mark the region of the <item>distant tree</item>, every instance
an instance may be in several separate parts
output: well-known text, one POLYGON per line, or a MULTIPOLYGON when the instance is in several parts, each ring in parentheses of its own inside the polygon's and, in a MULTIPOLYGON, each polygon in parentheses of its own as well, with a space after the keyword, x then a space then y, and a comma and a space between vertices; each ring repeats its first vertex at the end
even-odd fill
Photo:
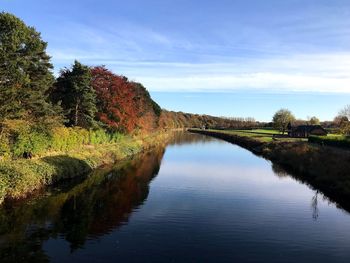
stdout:
POLYGON ((339 111, 338 116, 346 117, 349 121, 350 117, 350 105, 346 105, 344 108, 339 111))
POLYGON ((13 15, 8 13, 2 12, 0 15, 0 121, 7 119, 17 119, 36 120, 45 118, 56 115, 55 109, 49 102, 46 93, 53 83, 54 79, 51 69, 53 68, 49 57, 46 52, 47 43, 42 40, 40 34, 32 27, 26 26, 24 22, 13 15))
POLYGON ((346 105, 343 109, 339 111, 338 116, 336 117, 334 122, 337 122, 338 127, 340 128, 340 132, 345 135, 350 135, 350 121, 349 123, 350 115, 350 105, 346 105))
POLYGON ((333 124, 335 127, 339 127, 344 123, 348 122, 350 120, 345 116, 336 116, 333 121, 333 124))
POLYGON ((316 117, 314 116, 308 119, 310 120, 308 121, 310 125, 319 125, 320 124, 320 120, 316 117))
POLYGON ((75 61, 71 69, 65 69, 61 70, 60 75, 57 79, 51 91, 50 96, 54 103, 59 103, 63 109, 63 112, 68 126, 79 126, 85 128, 90 128, 96 126, 95 118, 96 110, 96 95, 91 83, 92 79, 90 67, 81 64, 77 61, 75 61))
POLYGON ((274 127, 284 134, 284 133, 287 129, 288 123, 292 123, 295 119, 294 115, 287 109, 281 109, 275 113, 273 117, 273 123, 274 127))
POLYGON ((348 122, 344 123, 343 123, 340 128, 340 133, 344 135, 349 136, 350 134, 350 123, 348 122))
POLYGON ((305 120, 299 119, 297 119, 293 121, 293 125, 296 126, 302 125, 306 125, 309 123, 305 120))

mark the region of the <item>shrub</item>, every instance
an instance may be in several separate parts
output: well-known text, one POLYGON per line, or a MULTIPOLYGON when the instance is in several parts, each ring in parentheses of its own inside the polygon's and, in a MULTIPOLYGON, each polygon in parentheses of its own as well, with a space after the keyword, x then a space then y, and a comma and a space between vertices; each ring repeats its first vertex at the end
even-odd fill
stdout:
POLYGON ((44 152, 48 149, 50 141, 50 136, 47 130, 44 129, 39 125, 34 126, 34 125, 26 121, 20 120, 13 120, 9 121, 5 121, 2 126, 2 135, 0 139, 0 156, 9 156, 18 157, 22 156, 24 152, 30 152, 34 154, 40 154, 44 152))
POLYGON ((11 157, 17 158, 22 156, 24 152, 30 152, 34 155, 42 155, 49 151, 66 152, 88 144, 93 145, 112 143, 119 142, 123 137, 123 135, 119 133, 110 133, 102 129, 92 130, 87 130, 79 127, 69 128, 61 126, 62 127, 56 127, 46 130, 38 126, 25 121, 12 120, 4 123, 0 137, 0 159, 11 157))
POLYGON ((323 145, 335 146, 340 147, 350 147, 350 137, 344 136, 310 136, 308 140, 309 142, 313 143, 317 143, 323 145))

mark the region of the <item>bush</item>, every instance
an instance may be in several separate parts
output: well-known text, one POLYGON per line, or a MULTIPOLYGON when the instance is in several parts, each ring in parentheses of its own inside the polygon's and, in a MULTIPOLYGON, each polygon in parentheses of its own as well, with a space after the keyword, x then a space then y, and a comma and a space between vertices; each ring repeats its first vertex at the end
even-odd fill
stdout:
POLYGON ((4 136, 0 136, 0 160, 4 158, 6 158, 10 157, 11 150, 10 148, 10 144, 8 138, 9 137, 7 137, 3 135, 4 136))
POLYGON ((41 154, 45 152, 48 148, 49 147, 50 139, 49 135, 35 131, 28 131, 30 132, 26 132, 17 134, 13 144, 12 151, 14 156, 18 157, 22 156, 24 152, 30 152, 34 154, 41 154))
POLYGON ((344 136, 310 136, 308 140, 309 142, 313 143, 317 143, 323 145, 335 146, 340 147, 350 147, 350 137, 344 136))
POLYGON ((61 127, 57 127, 52 130, 51 137, 51 141, 49 149, 53 151, 60 151, 65 152, 79 147, 80 146, 84 145, 89 144, 89 131, 86 130, 81 128, 76 127, 72 128, 61 127))
POLYGON ((109 133, 102 129, 92 130, 88 130, 77 127, 71 128, 63 127, 56 127, 49 129, 43 128, 25 121, 13 120, 3 123, 2 130, 0 134, 0 159, 12 157, 15 158, 22 157, 24 152, 30 152, 34 155, 43 155, 49 151, 66 152, 80 147, 84 145, 95 145, 119 142, 123 137, 123 135, 119 133, 109 133))
POLYGON ((21 157, 24 152, 30 152, 34 154, 41 154, 47 150, 49 146, 50 140, 50 135, 47 130, 43 129, 39 124, 35 126, 30 123, 26 121, 20 120, 12 120, 10 121, 5 121, 2 125, 1 135, 0 140, 0 156, 5 157, 11 156, 16 157, 21 157))

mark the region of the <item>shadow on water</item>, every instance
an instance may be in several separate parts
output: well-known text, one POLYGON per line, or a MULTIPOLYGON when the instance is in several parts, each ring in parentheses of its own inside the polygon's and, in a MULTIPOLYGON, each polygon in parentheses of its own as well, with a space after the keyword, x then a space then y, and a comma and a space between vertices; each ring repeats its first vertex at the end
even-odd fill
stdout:
POLYGON ((92 171, 91 167, 83 160, 65 155, 60 155, 56 156, 50 156, 40 159, 54 167, 64 178, 71 178, 77 175, 78 174, 79 175, 86 174, 92 171))
MULTIPOLYGON (((71 252, 83 246, 87 239, 93 239, 106 234, 126 223, 133 210, 143 204, 149 194, 149 183, 158 173, 164 152, 164 148, 147 153, 113 168, 105 167, 94 172, 86 179, 72 187, 56 188, 42 196, 17 204, 5 204, 0 211, 0 254, 1 262, 45 262, 49 260, 42 248, 44 241, 51 238, 62 237, 69 243, 71 252)), ((54 161, 60 162, 56 158, 54 161)))
POLYGON ((280 165, 281 164, 272 163, 272 169, 275 175, 281 178, 287 177, 291 177, 297 181, 308 186, 315 191, 315 195, 311 198, 311 208, 313 212, 312 217, 314 220, 318 220, 318 198, 320 197, 329 203, 335 203, 336 207, 350 213, 350 200, 346 199, 345 200, 343 196, 339 196, 336 192, 332 191, 326 192, 322 191, 315 185, 307 179, 309 177, 304 177, 303 174, 299 174, 289 167, 280 165))

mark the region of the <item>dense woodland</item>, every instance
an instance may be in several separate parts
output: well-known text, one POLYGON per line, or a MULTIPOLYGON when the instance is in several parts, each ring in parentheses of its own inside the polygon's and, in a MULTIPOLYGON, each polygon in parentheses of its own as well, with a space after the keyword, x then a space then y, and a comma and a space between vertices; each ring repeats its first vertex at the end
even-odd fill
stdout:
POLYGON ((24 154, 40 154, 50 150, 57 151, 65 151, 83 144, 94 144, 116 142, 121 138, 122 134, 143 134, 161 130, 165 130, 190 127, 225 128, 243 128, 258 125, 253 119, 234 119, 162 110, 158 104, 152 100, 149 93, 142 84, 130 81, 127 77, 115 74, 103 66, 87 66, 75 60, 71 67, 62 69, 56 79, 53 73, 53 66, 46 51, 47 44, 41 37, 39 32, 34 28, 26 25, 23 21, 11 14, 2 12, 0 16, 0 158, 13 157, 20 157, 24 154))

